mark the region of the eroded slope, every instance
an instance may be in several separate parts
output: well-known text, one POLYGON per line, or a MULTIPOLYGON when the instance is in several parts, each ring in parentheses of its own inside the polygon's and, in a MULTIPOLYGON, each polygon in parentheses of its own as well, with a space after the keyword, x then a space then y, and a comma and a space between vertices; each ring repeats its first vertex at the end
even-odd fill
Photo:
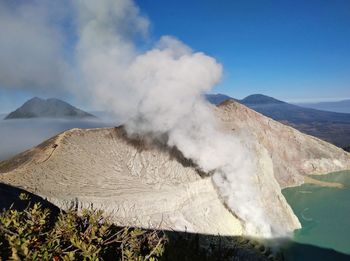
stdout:
POLYGON ((289 186, 299 185, 305 181, 305 176, 313 174, 326 174, 326 173, 350 169, 350 154, 339 148, 331 144, 309 135, 304 134, 295 129, 288 126, 284 125, 250 109, 245 106, 233 101, 226 101, 218 106, 216 112, 228 131, 239 133, 251 139, 265 147, 268 151, 273 163, 273 167, 275 176, 282 188, 289 186))
POLYGON ((19 155, 5 165, 12 164, 11 168, 0 166, 0 172, 4 172, 0 177, 1 181, 27 190, 43 197, 63 208, 71 203, 86 207, 91 205, 103 209, 112 216, 119 224, 148 227, 157 227, 165 229, 227 235, 242 234, 242 227, 240 223, 221 203, 209 177, 202 178, 196 169, 175 150, 170 151, 157 145, 128 141, 122 128, 84 130, 76 129, 68 131, 33 149, 19 155))

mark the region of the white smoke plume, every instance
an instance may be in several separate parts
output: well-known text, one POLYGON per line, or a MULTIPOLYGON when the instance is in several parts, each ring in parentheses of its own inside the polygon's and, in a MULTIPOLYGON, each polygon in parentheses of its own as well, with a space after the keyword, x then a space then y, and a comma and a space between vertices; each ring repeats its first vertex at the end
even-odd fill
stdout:
POLYGON ((135 32, 146 33, 148 22, 138 12, 137 8, 131 1, 125 0, 96 2, 96 1, 79 1, 77 8, 79 15, 79 40, 77 48, 78 62, 84 80, 83 84, 95 101, 106 104, 125 120, 126 131, 130 134, 159 136, 164 134, 168 136, 167 145, 174 146, 206 172, 214 172, 214 180, 226 204, 239 218, 245 221, 247 234, 271 236, 271 228, 261 204, 255 182, 256 169, 254 160, 247 149, 238 138, 220 132, 218 124, 209 105, 203 98, 203 94, 211 89, 220 80, 222 73, 222 66, 211 57, 199 52, 193 52, 190 48, 174 38, 169 36, 162 37, 154 48, 144 53, 138 53, 129 35, 125 35, 126 28, 132 25, 135 32))
MULTIPOLYGON (((210 106, 202 96, 219 82, 222 74, 222 66, 213 58, 199 52, 195 52, 174 37, 164 36, 148 51, 142 53, 134 43, 136 39, 147 37, 149 21, 141 15, 137 7, 132 0, 75 0, 72 7, 75 11, 75 27, 77 41, 72 59, 69 63, 75 76, 74 88, 69 84, 72 92, 94 103, 114 111, 118 118, 122 119, 129 135, 145 135, 155 137, 167 135, 167 145, 179 149, 186 158, 190 159, 204 171, 213 173, 213 180, 217 187, 220 195, 232 212, 246 223, 246 233, 252 235, 262 235, 268 237, 272 235, 273 225, 268 219, 260 200, 256 179, 256 162, 248 146, 242 139, 222 132, 210 106)), ((52 72, 61 72, 63 53, 55 60, 56 52, 61 49, 42 35, 48 35, 55 40, 59 32, 55 26, 45 26, 31 17, 32 31, 28 31, 34 40, 37 34, 40 40, 43 36, 43 44, 53 46, 54 50, 43 49, 49 61, 59 61, 41 70, 49 75, 35 78, 24 63, 22 70, 22 78, 6 77, 7 84, 15 87, 24 85, 27 81, 45 86, 58 76, 52 72)), ((9 24, 20 23, 20 28, 25 27, 26 18, 16 13, 15 20, 11 17, 1 17, 9 24)), ((39 68, 47 66, 45 58, 39 68)), ((64 79, 72 79, 66 75, 64 79)))

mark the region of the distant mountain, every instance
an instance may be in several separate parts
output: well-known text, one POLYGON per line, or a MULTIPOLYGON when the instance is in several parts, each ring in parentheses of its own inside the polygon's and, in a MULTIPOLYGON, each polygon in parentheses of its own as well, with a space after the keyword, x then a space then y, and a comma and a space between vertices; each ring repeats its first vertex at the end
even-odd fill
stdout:
POLYGON ((260 94, 256 94, 250 95, 241 100, 237 99, 234 98, 227 95, 218 93, 219 94, 206 94, 205 96, 208 101, 213 104, 217 105, 227 100, 232 100, 237 101, 242 104, 249 105, 256 105, 261 104, 259 105, 274 104, 281 104, 286 102, 284 102, 276 99, 265 95, 260 94))
POLYGON ((229 96, 222 94, 206 94, 205 97, 210 103, 217 105, 227 100, 235 100, 235 99, 229 96))
POLYGON ((256 95, 250 95, 239 102, 267 116, 279 121, 285 121, 296 124, 307 124, 313 122, 320 122, 327 123, 325 122, 336 123, 350 123, 350 114, 325 111, 318 110, 299 106, 284 102, 265 95, 258 94, 256 95))
MULTIPOLYGON (((237 101, 258 112, 266 116, 283 123, 291 126, 303 132, 330 142, 340 147, 344 148, 350 145, 350 113, 342 113, 318 110, 299 106, 275 99, 275 98, 260 94, 255 94, 246 97, 246 98, 237 101)), ((227 95, 228 99, 234 99, 228 96, 227 95)), ((221 95, 223 98, 225 95, 221 95)))
POLYGON ((350 113, 350 99, 346 100, 344 100, 332 102, 328 102, 308 103, 299 103, 295 105, 298 105, 304 107, 316 109, 321 110, 336 112, 345 113, 350 113))
POLYGON ((281 104, 287 104, 284 102, 268 96, 260 94, 254 94, 249 96, 239 101, 241 103, 247 106, 250 105, 254 106, 258 105, 262 105, 264 106, 272 104, 276 105, 276 104, 280 105, 281 104))
POLYGON ((89 113, 83 111, 61 100, 53 98, 47 99, 42 99, 36 97, 31 99, 26 102, 19 108, 9 114, 5 118, 5 120, 11 119, 30 118, 77 118, 96 117, 89 113))

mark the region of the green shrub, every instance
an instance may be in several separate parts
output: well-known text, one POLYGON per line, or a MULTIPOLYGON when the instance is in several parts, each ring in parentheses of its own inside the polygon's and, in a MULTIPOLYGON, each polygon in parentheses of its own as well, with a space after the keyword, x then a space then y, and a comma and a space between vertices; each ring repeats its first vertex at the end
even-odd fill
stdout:
MULTIPOLYGON (((136 228, 118 227, 112 224, 107 217, 105 218, 102 211, 96 210, 84 209, 80 214, 75 210, 72 209, 61 213, 56 217, 52 217, 50 210, 43 208, 40 203, 29 204, 22 212, 11 208, 0 213, 0 259, 7 260, 90 260, 159 260, 164 252, 166 238, 163 232, 149 231, 136 228)), ((20 197, 22 200, 29 201, 28 197, 24 193, 20 197)))

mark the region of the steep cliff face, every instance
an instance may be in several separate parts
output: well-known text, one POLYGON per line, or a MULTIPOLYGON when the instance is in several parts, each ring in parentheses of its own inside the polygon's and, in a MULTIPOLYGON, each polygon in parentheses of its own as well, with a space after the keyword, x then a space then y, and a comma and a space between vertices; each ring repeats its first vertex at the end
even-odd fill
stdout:
MULTIPOLYGON (((8 161, 0 162, 0 182, 19 187, 39 195, 63 208, 72 203, 80 207, 91 206, 104 209, 119 225, 128 225, 212 234, 229 235, 239 235, 246 234, 245 223, 228 210, 222 202, 211 177, 197 170, 195 166, 174 149, 169 149, 159 144, 150 143, 146 141, 133 141, 127 138, 123 128, 106 128, 85 130, 73 129, 57 136, 26 152, 22 153, 8 161)), ((327 143, 301 133, 291 128, 278 123, 234 102, 227 102, 214 109, 223 123, 223 131, 232 132, 252 139, 254 145, 252 151, 256 154, 259 172, 255 181, 259 186, 259 197, 276 230, 281 229, 291 231, 300 227, 299 222, 281 193, 281 187, 298 184, 304 181, 304 175, 331 171, 349 168, 349 154, 327 143)))
POLYGON ((274 174, 281 188, 298 185, 304 182, 307 175, 319 175, 342 170, 350 169, 350 154, 339 148, 331 144, 309 135, 304 134, 295 129, 288 126, 284 125, 250 109, 245 106, 233 101, 228 101, 219 105, 216 109, 217 116, 221 119, 227 131, 235 132, 239 135, 244 135, 265 147, 268 151, 273 163, 274 174))

